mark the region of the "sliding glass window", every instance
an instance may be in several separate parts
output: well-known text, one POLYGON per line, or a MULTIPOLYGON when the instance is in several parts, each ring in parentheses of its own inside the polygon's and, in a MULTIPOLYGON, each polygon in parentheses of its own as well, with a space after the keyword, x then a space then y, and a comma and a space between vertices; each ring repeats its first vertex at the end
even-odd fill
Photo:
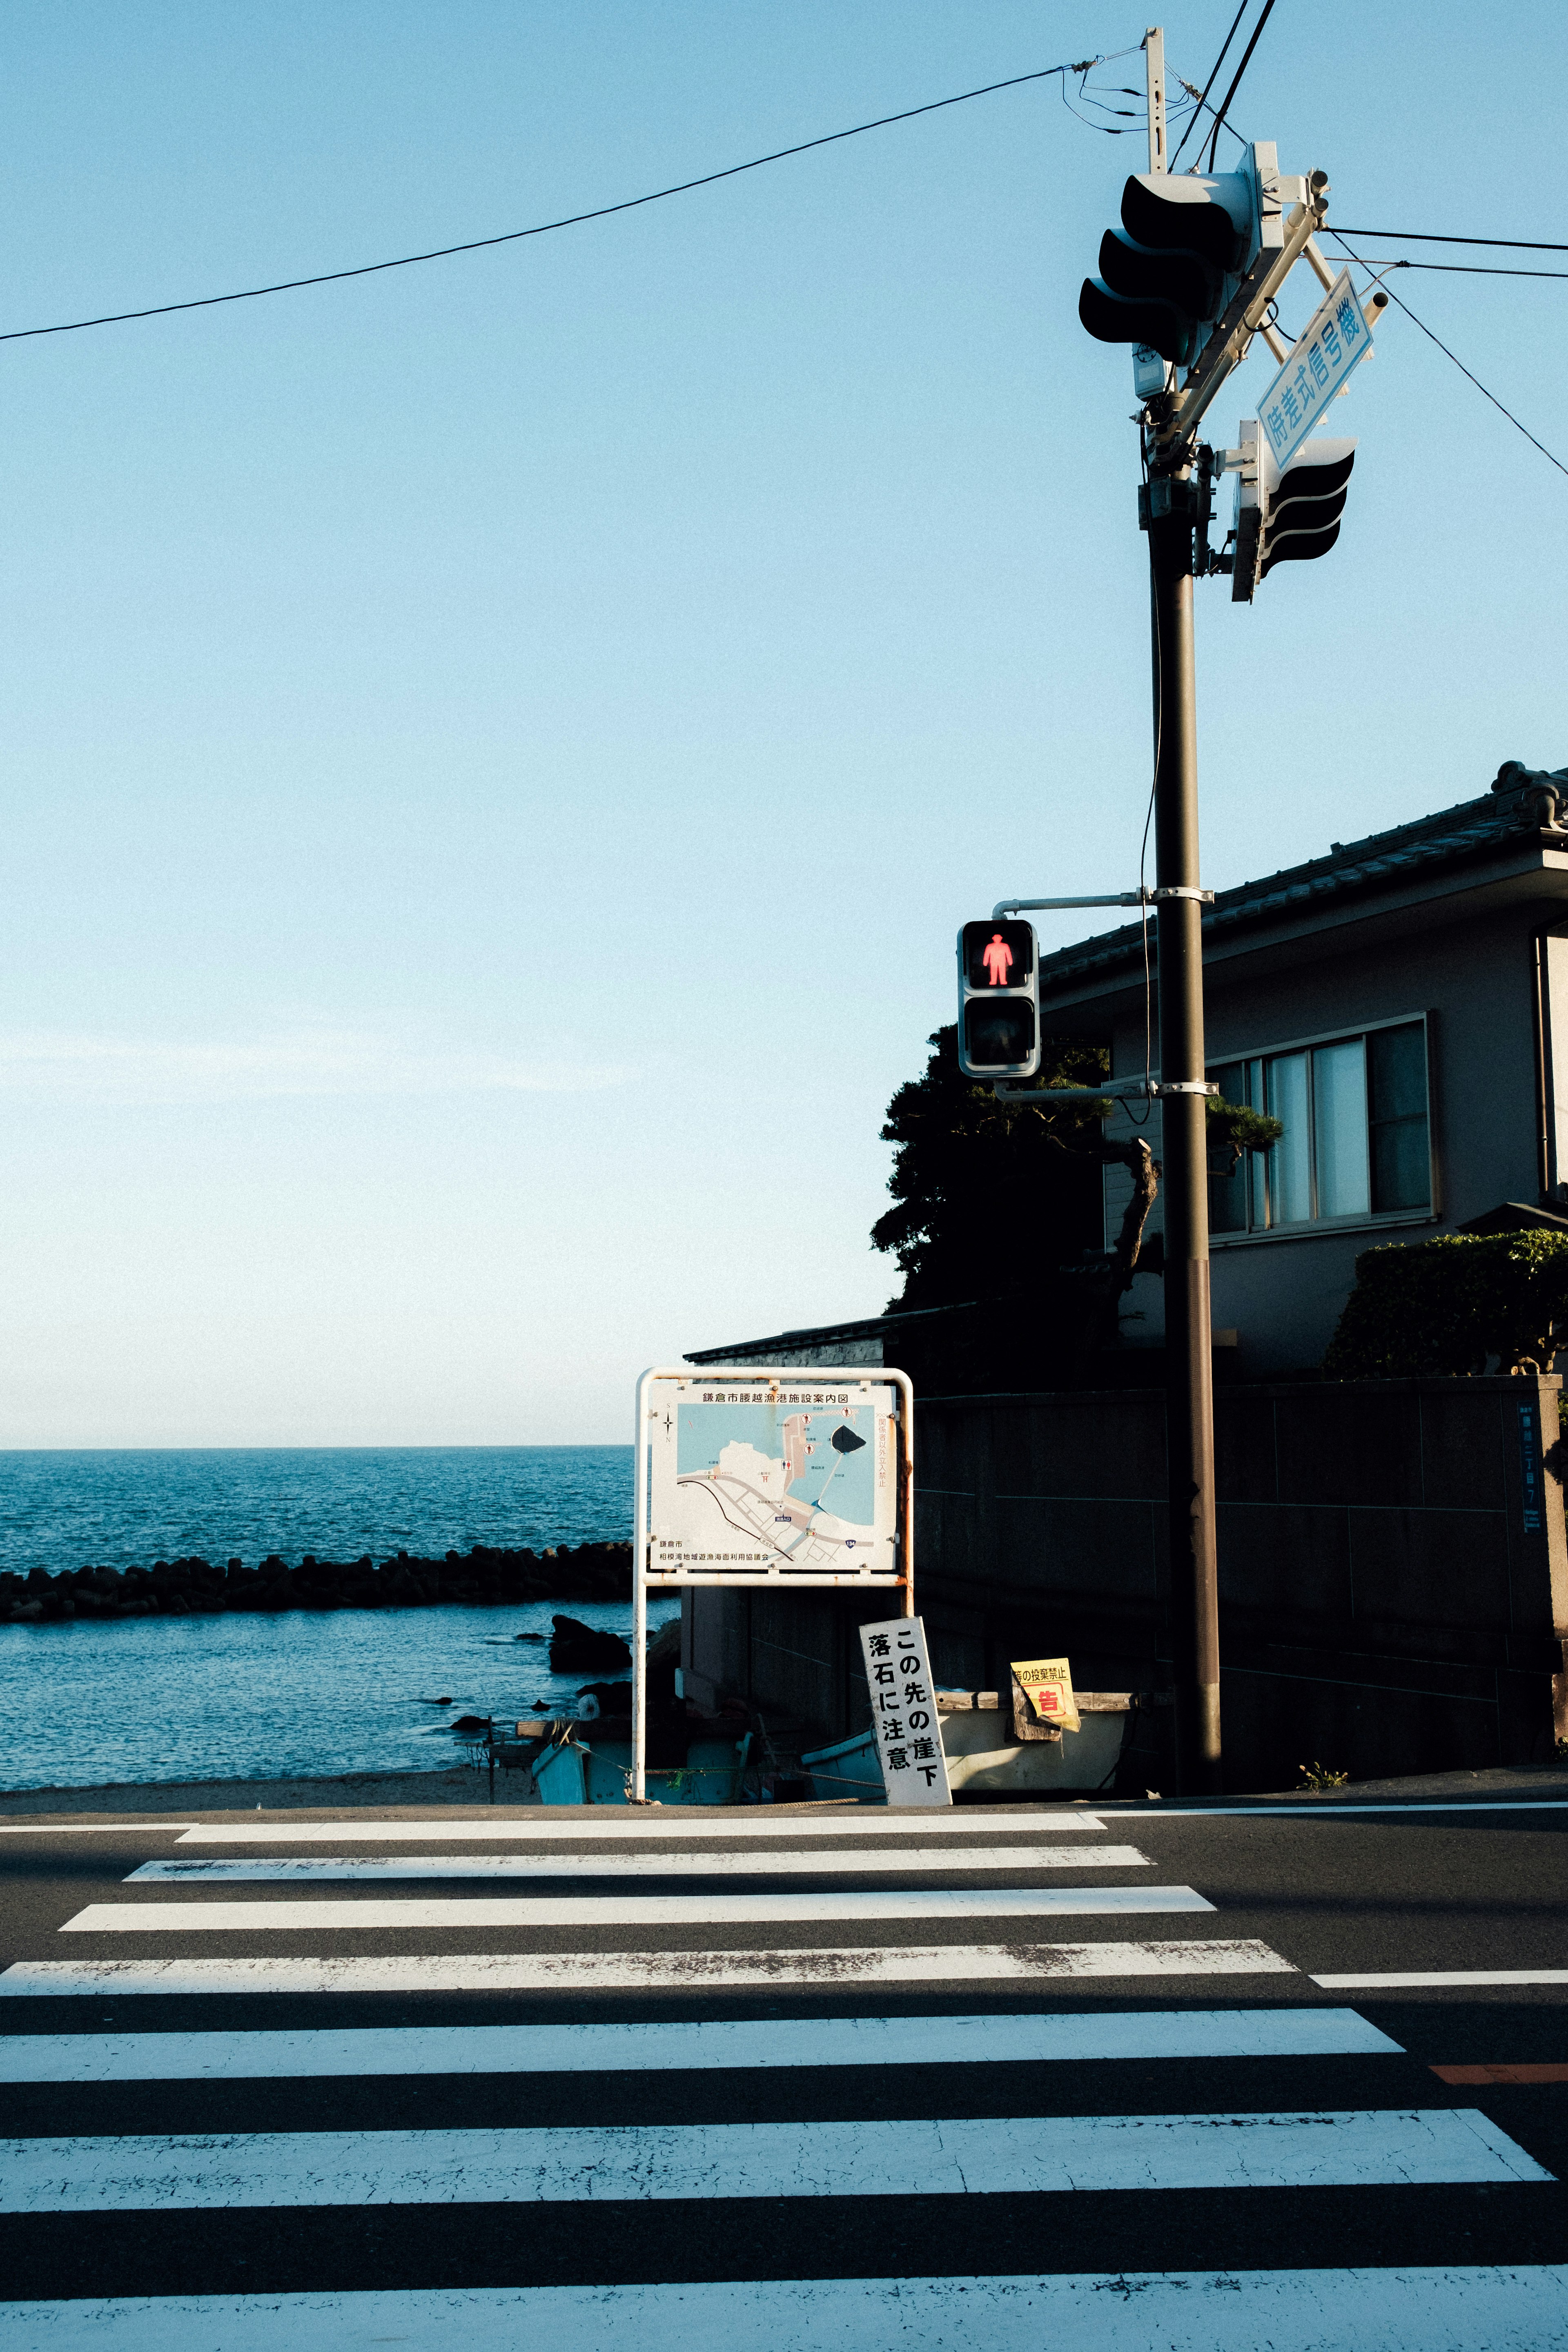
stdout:
POLYGON ((1233 1171, 1224 1151, 1211 1153, 1210 1223, 1215 1236, 1366 1220, 1428 1206, 1431 1188, 1425 1023, 1416 1021, 1210 1067, 1208 1074, 1226 1100, 1264 1112, 1280 1121, 1284 1133, 1265 1154, 1246 1154, 1233 1171))

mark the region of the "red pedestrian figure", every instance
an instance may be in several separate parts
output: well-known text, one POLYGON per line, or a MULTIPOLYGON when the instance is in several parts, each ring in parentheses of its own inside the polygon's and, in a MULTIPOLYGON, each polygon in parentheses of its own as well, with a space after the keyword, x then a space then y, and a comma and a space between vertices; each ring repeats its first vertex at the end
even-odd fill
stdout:
POLYGON ((982 960, 986 969, 991 985, 1002 986, 1006 984, 1007 972, 1014 959, 1012 951, 999 930, 994 933, 984 951, 982 960))

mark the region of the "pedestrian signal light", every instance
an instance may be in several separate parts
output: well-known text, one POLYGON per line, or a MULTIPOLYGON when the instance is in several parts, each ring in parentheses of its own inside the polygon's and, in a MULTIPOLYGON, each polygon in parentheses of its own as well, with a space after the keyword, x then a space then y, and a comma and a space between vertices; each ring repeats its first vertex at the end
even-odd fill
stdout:
POLYGON ((1306 441, 1283 469, 1277 467, 1256 422, 1247 421, 1241 426, 1243 469, 1238 477, 1232 601, 1251 601, 1260 583, 1279 562, 1313 560, 1327 553, 1338 541, 1357 444, 1353 437, 1306 441))
POLYGON ((1190 365, 1260 248, 1263 221, 1261 173, 1257 158, 1249 150, 1247 170, 1209 176, 1151 173, 1131 176, 1125 184, 1121 208, 1122 229, 1107 231, 1100 249, 1100 278, 1085 279, 1079 297, 1079 321, 1098 341, 1147 347, 1171 363, 1190 365))
POLYGON ((959 993, 958 1038, 960 1067, 966 1076, 984 1078, 1033 1076, 1039 1066, 1037 941, 1032 925, 1020 919, 995 919, 965 923, 958 938, 959 993))

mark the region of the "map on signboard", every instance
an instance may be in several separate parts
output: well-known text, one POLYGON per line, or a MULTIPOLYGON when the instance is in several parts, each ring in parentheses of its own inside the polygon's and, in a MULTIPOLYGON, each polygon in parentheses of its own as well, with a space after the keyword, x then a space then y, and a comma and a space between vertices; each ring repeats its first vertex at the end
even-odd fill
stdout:
POLYGON ((885 1388, 746 1387, 684 1382, 656 1415, 653 1453, 652 1570, 865 1572, 896 1568, 896 1487, 890 1391, 885 1388))

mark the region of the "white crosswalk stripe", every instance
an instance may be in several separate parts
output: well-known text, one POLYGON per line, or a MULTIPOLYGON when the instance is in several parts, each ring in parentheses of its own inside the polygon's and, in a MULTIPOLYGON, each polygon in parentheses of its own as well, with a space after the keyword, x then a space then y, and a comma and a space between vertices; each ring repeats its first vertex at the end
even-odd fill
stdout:
POLYGON ((544 2342, 589 2352, 725 2352, 752 2340, 797 2352, 972 2352, 978 2343, 1069 2345, 1079 2352, 1562 2352, 1568 2340, 1568 2265, 1482 2265, 1124 2273, 838 2279, 174 2296, 0 2305, 0 2336, 10 2352, 355 2352, 393 2344, 405 2352, 514 2352, 544 2342))
POLYGON ((552 2202, 994 2194, 1543 2181, 1552 2177, 1476 2110, 1071 2116, 447 2131, 373 2131, 26 2140, 0 2144, 0 2214, 186 2210, 307 2205, 552 2202))
POLYGON ((1295 1974, 1291 1965, 1258 1939, 1214 1939, 896 1947, 776 1948, 767 1950, 575 1951, 565 1953, 244 1958, 18 1962, 0 1972, 0 1997, 118 1997, 130 1994, 541 1992, 811 1987, 857 1988, 985 1981, 1295 1974))
POLYGON ((1131 2246, 1165 2249, 1158 2207, 1206 2197, 1538 2194, 1553 2176, 1479 2106, 1417 2095, 1400 2042, 1322 1989, 1483 1979, 1308 1977, 1257 1936, 1140 1934, 1138 1920, 1216 1911, 1200 1886, 1100 1878, 1153 1867, 1138 1847, 1110 1843, 1104 1817, 1058 1808, 914 1819, 858 1808, 820 1816, 727 1812, 179 1824, 179 1844, 229 1848, 225 1855, 153 1855, 117 1885, 113 1853, 88 1866, 108 1895, 57 1917, 62 1936, 153 1942, 151 1953, 17 1959, 0 1972, 0 2000, 86 2003, 82 2028, 0 2033, 0 2080, 32 2119, 0 2148, 0 2212, 9 2231, 52 2229, 140 2278, 149 2263, 236 2265, 244 2292, 63 2296, 53 2283, 0 2311, 5 2352, 103 2346, 116 2352, 317 2352, 379 2342, 496 2352, 554 2330, 580 2352, 731 2352, 741 2329, 795 2352, 971 2352, 978 2335, 1070 2336, 1076 2351, 1351 2352, 1521 2352, 1562 2344, 1563 2273, 1546 2268, 1178 2270, 1169 2260, 1116 2273, 963 2273, 940 2215, 1042 2200, 1032 2241, 1071 2248, 1047 2211, 1125 2210, 1131 2246), (765 2213, 770 2245, 793 2210, 889 2212, 930 2200, 930 2260, 887 2276, 808 2277, 815 2241, 793 2238, 773 2281, 601 2285, 604 2234, 658 2207, 661 2277, 726 2258, 719 2208, 765 2213), (538 2246, 569 2284, 510 2284, 537 2242, 516 2224, 463 2218, 541 2203, 553 2210, 538 2246), (372 2280, 426 2243, 439 2270, 383 2291, 372 2280), (369 2256, 347 2220, 380 2212, 395 2229, 369 2256), (1170 1983, 1169 2007, 1138 2006, 1138 1986, 1170 1983), (488 1880, 542 1882, 512 1894, 465 1891, 488 1880), (1079 1918, 1077 1940, 1047 1940, 1052 1922, 1079 1918), (246 1937, 283 1948, 214 1950, 246 1937))
POLYGON ((1215 1906, 1189 1886, 1124 1886, 1069 1888, 785 1893, 770 1895, 424 1897, 132 1903, 91 1904, 65 1923, 62 1932, 87 1934, 247 1933, 603 1927, 668 1927, 853 1921, 872 1926, 892 1921, 1208 1912, 1215 1906))
POLYGON ((1058 1806, 1047 1812, 1010 1809, 1002 1817, 988 1810, 934 1817, 923 1808, 904 1812, 853 1804, 843 1812, 816 1815, 710 1808, 649 1810, 647 1813, 591 1819, 574 1812, 553 1816, 541 1809, 513 1820, 417 1820, 206 1823, 183 1829, 180 1844, 395 1843, 434 1844, 514 1840, 533 1844, 611 1843, 634 1848, 655 1837, 658 1843, 738 1843, 752 1848, 777 1842, 814 1846, 818 1841, 854 1837, 870 1850, 909 1838, 984 1843, 1004 1831, 1012 1835, 1103 1832, 1100 1816, 1058 1806))
POLYGON ((1396 2052, 1399 2046, 1352 2011, 1327 2009, 1113 2013, 1108 2015, 900 2017, 279 2031, 0 2035, 0 2081, 14 2083, 266 2079, 320 2076, 719 2069, 722 2068, 1052 2063, 1206 2057, 1297 2057, 1396 2052))
POLYGON ((128 1876, 127 1883, 224 1884, 379 1882, 428 1879, 734 1876, 920 1874, 925 1873, 1148 1868, 1149 1858, 1131 1845, 1110 1845, 1094 1848, 969 1846, 958 1852, 912 1845, 889 1851, 663 1853, 519 1855, 501 1854, 294 1857, 258 1859, 162 1859, 143 1864, 128 1876))

